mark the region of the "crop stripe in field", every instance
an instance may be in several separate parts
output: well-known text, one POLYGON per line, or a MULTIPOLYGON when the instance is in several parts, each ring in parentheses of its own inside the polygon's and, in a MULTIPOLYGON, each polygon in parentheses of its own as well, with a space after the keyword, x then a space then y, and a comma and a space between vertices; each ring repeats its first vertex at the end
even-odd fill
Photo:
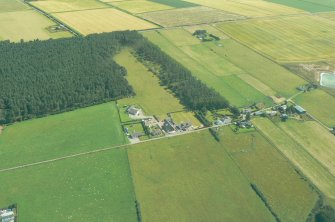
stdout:
POLYGON ((217 128, 219 126, 214 126, 210 127, 206 127, 196 130, 185 132, 178 134, 172 135, 168 135, 163 137, 155 138, 147 140, 132 144, 124 144, 111 147, 104 148, 85 152, 74 154, 69 155, 52 159, 37 162, 33 163, 20 165, 18 166, 1 169, 0 168, 0 173, 5 172, 16 170, 24 168, 46 164, 54 162, 82 156, 98 153, 108 151, 110 150, 123 148, 138 144, 151 142, 157 140, 167 139, 173 137, 182 136, 184 135, 198 132, 213 128, 217 128))

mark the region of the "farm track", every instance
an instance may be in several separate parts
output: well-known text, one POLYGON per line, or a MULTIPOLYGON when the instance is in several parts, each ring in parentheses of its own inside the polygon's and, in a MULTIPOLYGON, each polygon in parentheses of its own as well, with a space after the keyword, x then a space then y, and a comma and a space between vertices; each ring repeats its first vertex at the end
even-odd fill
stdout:
POLYGON ((147 140, 132 144, 124 144, 105 148, 74 154, 69 155, 56 158, 37 162, 28 164, 24 164, 13 167, 8 168, 0 169, 0 173, 17 170, 20 169, 46 164, 77 157, 89 155, 97 153, 104 152, 115 149, 125 148, 134 145, 151 142, 153 141, 180 136, 181 136, 198 132, 211 129, 212 128, 216 128, 219 126, 210 126, 212 127, 207 127, 196 130, 180 133, 171 135, 167 135, 163 137, 155 138, 147 140))

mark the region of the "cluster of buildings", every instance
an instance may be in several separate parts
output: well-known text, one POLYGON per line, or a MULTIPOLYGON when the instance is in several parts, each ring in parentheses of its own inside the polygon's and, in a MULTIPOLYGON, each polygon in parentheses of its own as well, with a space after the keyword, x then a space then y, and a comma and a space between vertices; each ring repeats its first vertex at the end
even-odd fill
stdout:
POLYGON ((0 212, 0 222, 15 222, 16 220, 16 215, 15 208, 9 208, 5 209, 1 209, 0 212))
POLYGON ((191 122, 184 122, 180 124, 176 124, 173 120, 172 118, 167 118, 163 121, 162 128, 164 131, 165 132, 171 134, 179 132, 188 131, 193 129, 193 126, 191 122))

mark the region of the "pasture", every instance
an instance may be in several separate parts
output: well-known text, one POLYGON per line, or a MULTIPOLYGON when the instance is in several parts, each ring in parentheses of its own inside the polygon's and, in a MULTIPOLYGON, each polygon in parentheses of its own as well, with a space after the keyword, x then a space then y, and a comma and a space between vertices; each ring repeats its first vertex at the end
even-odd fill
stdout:
POLYGON ((128 152, 135 188, 137 199, 141 208, 142 221, 270 221, 274 221, 274 219, 260 199, 251 188, 249 182, 242 173, 219 143, 215 141, 207 131, 196 133, 133 146, 129 148, 128 152))
POLYGON ((112 221, 121 222, 126 221, 135 222, 137 221, 134 192, 128 163, 126 150, 116 150, 55 162, 13 171, 0 173, 0 206, 5 206, 16 203, 18 207, 20 221, 46 221, 50 222, 69 221, 79 221, 86 222, 95 221, 98 217, 100 221, 112 221))
POLYGON ((279 125, 289 136, 295 140, 300 144, 317 160, 330 172, 335 176, 335 164, 334 160, 335 158, 335 137, 327 130, 321 126, 321 125, 314 121, 300 122, 292 120, 285 123, 280 123, 279 125))
POLYGON ((27 10, 30 8, 21 2, 22 1, 16 0, 0 0, 0 13, 7 12, 22 11, 27 10))
POLYGON ((104 9, 98 9, 79 11, 66 12, 62 13, 56 13, 52 15, 77 31, 85 35, 96 33, 108 32, 126 30, 142 30, 156 28, 156 25, 153 24, 131 15, 121 11, 111 8, 104 9))
POLYGON ((254 183, 260 189, 267 199, 272 208, 282 221, 289 222, 305 222, 308 215, 314 206, 318 198, 317 193, 309 186, 308 182, 304 181, 282 154, 278 152, 276 148, 257 132, 249 133, 243 133, 235 134, 229 128, 225 128, 222 137, 222 145, 230 154, 251 183, 254 183))
POLYGON ((243 74, 246 73, 232 64, 223 57, 216 54, 203 44, 198 43, 193 45, 183 44, 182 38, 179 35, 189 35, 187 38, 192 38, 191 34, 185 31, 177 33, 180 34, 167 34, 171 30, 167 30, 160 32, 143 32, 143 35, 172 57, 176 59, 191 71, 193 75, 194 75, 209 86, 213 88, 223 96, 229 100, 233 105, 240 106, 244 106, 256 102, 262 101, 266 103, 271 103, 270 99, 238 77, 239 74, 243 74))
POLYGON ((194 127, 200 127, 198 126, 202 125, 197 118, 196 118, 194 113, 190 112, 175 112, 170 114, 173 120, 176 124, 187 123, 185 122, 190 122, 192 123, 194 127))
POLYGON ((138 15, 145 19, 151 21, 164 27, 171 27, 189 25, 203 24, 210 23, 243 19, 244 17, 242 16, 206 7, 199 6, 195 7, 176 9, 170 10, 145 13, 138 15))
POLYGON ((36 1, 31 1, 30 3, 35 6, 44 11, 48 13, 64 12, 68 11, 83 10, 91 9, 104 8, 109 7, 97 1, 93 0, 40 0, 36 1))
POLYGON ((47 30, 47 28, 56 24, 45 17, 36 12, 32 10, 27 10, 23 11, 9 12, 0 13, 0 40, 9 40, 14 42, 18 42, 22 39, 26 41, 38 39, 43 40, 51 38, 56 38, 71 37, 72 35, 68 32, 56 32, 52 33, 47 30))
POLYGON ((165 10, 169 9, 173 9, 173 7, 166 5, 162 4, 147 0, 134 0, 130 1, 125 1, 108 3, 116 7, 134 14, 143 13, 148 12, 165 10))
POLYGON ((118 145, 124 144, 128 142, 124 136, 120 123, 117 109, 114 102, 102 104, 65 113, 27 121, 15 124, 7 127, 0 136, 0 144, 1 156, 0 169, 25 164, 51 159, 77 153, 118 145))
POLYGON ((294 98, 294 101, 306 109, 308 113, 309 113, 315 117, 320 121, 329 127, 334 127, 335 125, 335 115, 334 111, 335 103, 335 97, 332 96, 322 90, 318 89, 307 93, 304 93, 294 98))
POLYGON ((252 120, 255 125, 265 137, 275 145, 279 151, 285 155, 308 179, 327 197, 333 201, 335 200, 335 177, 319 162, 300 144, 292 138, 285 132, 268 119, 264 118, 259 118, 252 120))
POLYGON ((181 0, 150 0, 150 1, 162 4, 167 5, 171 7, 178 8, 184 8, 197 6, 197 4, 190 3, 189 1, 181 0))
MULTIPOLYGON (((335 9, 335 4, 332 5, 322 4, 327 2, 327 1, 327 0, 322 1, 322 0, 317 1, 303 0, 266 0, 273 3, 275 3, 280 4, 299 9, 310 12, 321 12, 334 11, 335 9)), ((330 4, 331 2, 332 1, 328 1, 330 4)))
POLYGON ((315 61, 334 57, 335 53, 333 49, 335 46, 333 39, 335 38, 335 24, 328 20, 317 16, 307 15, 296 15, 298 16, 293 16, 259 19, 229 23, 223 23, 217 26, 219 28, 226 34, 260 53, 269 57, 274 60, 281 63, 294 62, 302 62, 315 61))
POLYGON ((188 0, 186 1, 201 5, 207 6, 207 7, 219 9, 224 11, 241 15, 249 17, 255 17, 274 16, 281 15, 294 14, 302 12, 301 10, 289 7, 282 5, 271 3, 272 2, 260 1, 240 0, 236 1, 228 0, 213 1, 203 0, 188 0))
POLYGON ((137 95, 133 97, 120 100, 118 102, 119 106, 127 105, 131 105, 136 104, 141 106, 146 115, 156 115, 160 116, 165 115, 170 112, 181 111, 185 109, 180 103, 178 99, 172 94, 163 88, 159 83, 159 79, 134 57, 129 50, 123 50, 122 52, 114 57, 115 61, 120 65, 124 66, 127 70, 127 74, 126 78, 131 86, 133 87, 136 94, 137 95))

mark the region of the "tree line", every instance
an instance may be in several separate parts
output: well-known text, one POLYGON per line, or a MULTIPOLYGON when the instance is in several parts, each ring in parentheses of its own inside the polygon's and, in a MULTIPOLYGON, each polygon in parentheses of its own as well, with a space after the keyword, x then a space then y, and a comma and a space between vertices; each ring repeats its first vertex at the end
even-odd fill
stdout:
POLYGON ((0 42, 0 124, 4 124, 71 110, 112 100, 116 100, 134 95, 134 91, 125 78, 127 72, 125 68, 119 65, 113 60, 113 56, 126 46, 132 48, 143 62, 148 62, 159 71, 155 72, 160 79, 162 85, 167 86, 189 110, 197 110, 225 108, 229 106, 229 102, 216 92, 195 78, 189 70, 167 55, 137 32, 133 31, 124 31, 111 33, 95 34, 84 37, 77 37, 62 39, 41 41, 37 40, 28 42, 12 43, 8 41, 0 42))

